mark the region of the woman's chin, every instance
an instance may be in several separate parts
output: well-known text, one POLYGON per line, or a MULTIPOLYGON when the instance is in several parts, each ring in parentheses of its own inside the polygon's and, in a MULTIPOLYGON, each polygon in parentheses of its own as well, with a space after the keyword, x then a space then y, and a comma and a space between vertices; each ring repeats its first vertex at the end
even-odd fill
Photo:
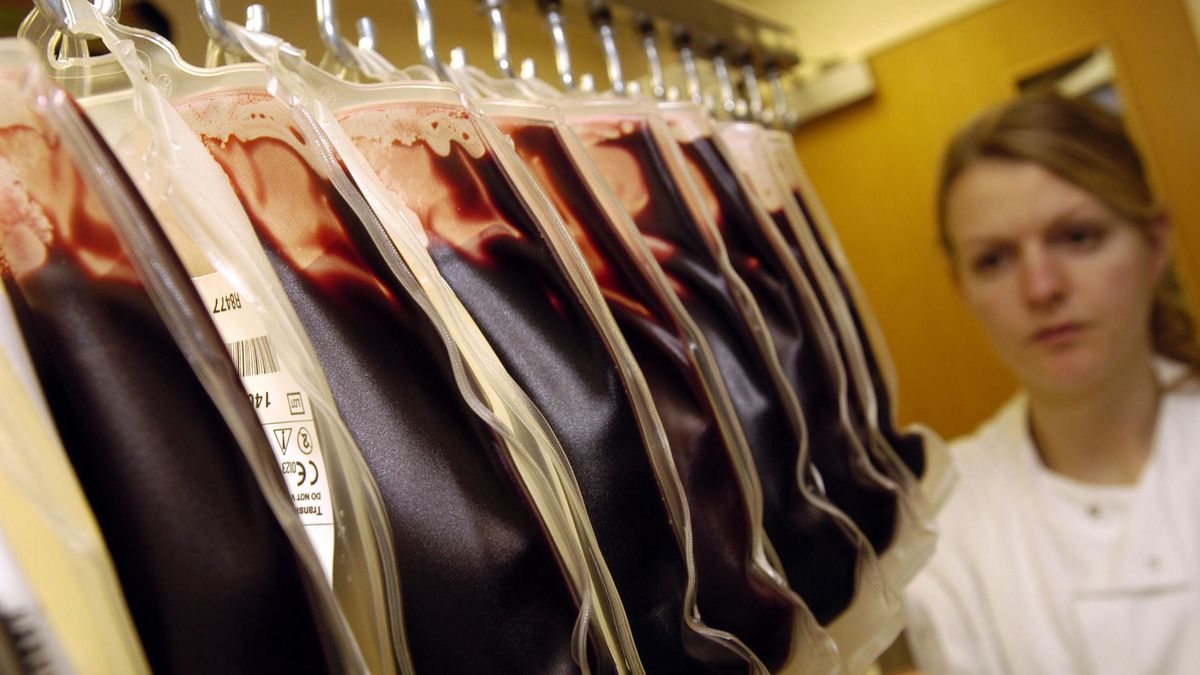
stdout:
POLYGON ((1086 345, 1075 345, 1070 348, 1046 351, 1036 354, 1020 367, 1017 372, 1022 375, 1023 384, 1032 392, 1058 396, 1078 395, 1093 389, 1105 379, 1105 375, 1111 370, 1107 362, 1097 350, 1086 345))

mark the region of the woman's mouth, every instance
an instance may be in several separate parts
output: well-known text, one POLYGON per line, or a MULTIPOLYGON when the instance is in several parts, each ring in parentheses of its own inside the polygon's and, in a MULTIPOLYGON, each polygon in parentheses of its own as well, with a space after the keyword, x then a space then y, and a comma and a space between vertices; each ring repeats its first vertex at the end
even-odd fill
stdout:
POLYGON ((1046 346, 1061 346, 1074 340, 1085 330, 1084 324, 1075 322, 1067 322, 1045 327, 1035 332, 1030 339, 1036 344, 1046 346))

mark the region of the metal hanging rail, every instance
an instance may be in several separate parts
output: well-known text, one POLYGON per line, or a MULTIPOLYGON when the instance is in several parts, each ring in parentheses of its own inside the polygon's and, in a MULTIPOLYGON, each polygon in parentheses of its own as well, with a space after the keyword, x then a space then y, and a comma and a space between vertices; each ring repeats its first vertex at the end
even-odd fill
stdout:
POLYGON ((800 63, 801 55, 791 28, 774 20, 730 7, 714 0, 584 0, 507 0, 509 6, 515 9, 545 12, 546 5, 552 4, 560 21, 562 17, 591 17, 593 21, 612 20, 613 14, 602 12, 600 17, 596 16, 598 5, 621 11, 622 15, 666 26, 680 26, 698 46, 700 40, 707 40, 745 51, 757 73, 764 76, 769 68, 787 71, 800 63))

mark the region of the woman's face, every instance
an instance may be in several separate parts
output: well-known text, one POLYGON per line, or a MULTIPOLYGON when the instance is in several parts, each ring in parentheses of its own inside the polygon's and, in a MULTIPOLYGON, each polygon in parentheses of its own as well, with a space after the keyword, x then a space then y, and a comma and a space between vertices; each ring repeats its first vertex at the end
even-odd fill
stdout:
POLYGON ((980 319, 995 348, 1029 390, 1050 394, 1068 395, 1086 391, 1135 361, 1151 355, 1149 321, 1155 288, 1165 269, 1168 257, 1165 221, 1143 230, 1115 214, 1094 196, 1031 162, 986 159, 974 163, 950 186, 945 211, 948 233, 954 249, 953 263, 956 281, 971 311, 980 319))

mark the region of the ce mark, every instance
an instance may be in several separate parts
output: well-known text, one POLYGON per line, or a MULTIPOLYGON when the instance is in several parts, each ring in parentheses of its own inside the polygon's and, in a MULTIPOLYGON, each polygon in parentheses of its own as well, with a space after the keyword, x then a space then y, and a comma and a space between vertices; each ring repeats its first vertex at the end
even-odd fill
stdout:
POLYGON ((296 486, 304 485, 307 481, 310 486, 315 486, 319 478, 319 471, 314 461, 291 461, 282 463, 282 475, 295 475, 297 478, 296 486), (311 478, 308 476, 311 472, 311 478))

